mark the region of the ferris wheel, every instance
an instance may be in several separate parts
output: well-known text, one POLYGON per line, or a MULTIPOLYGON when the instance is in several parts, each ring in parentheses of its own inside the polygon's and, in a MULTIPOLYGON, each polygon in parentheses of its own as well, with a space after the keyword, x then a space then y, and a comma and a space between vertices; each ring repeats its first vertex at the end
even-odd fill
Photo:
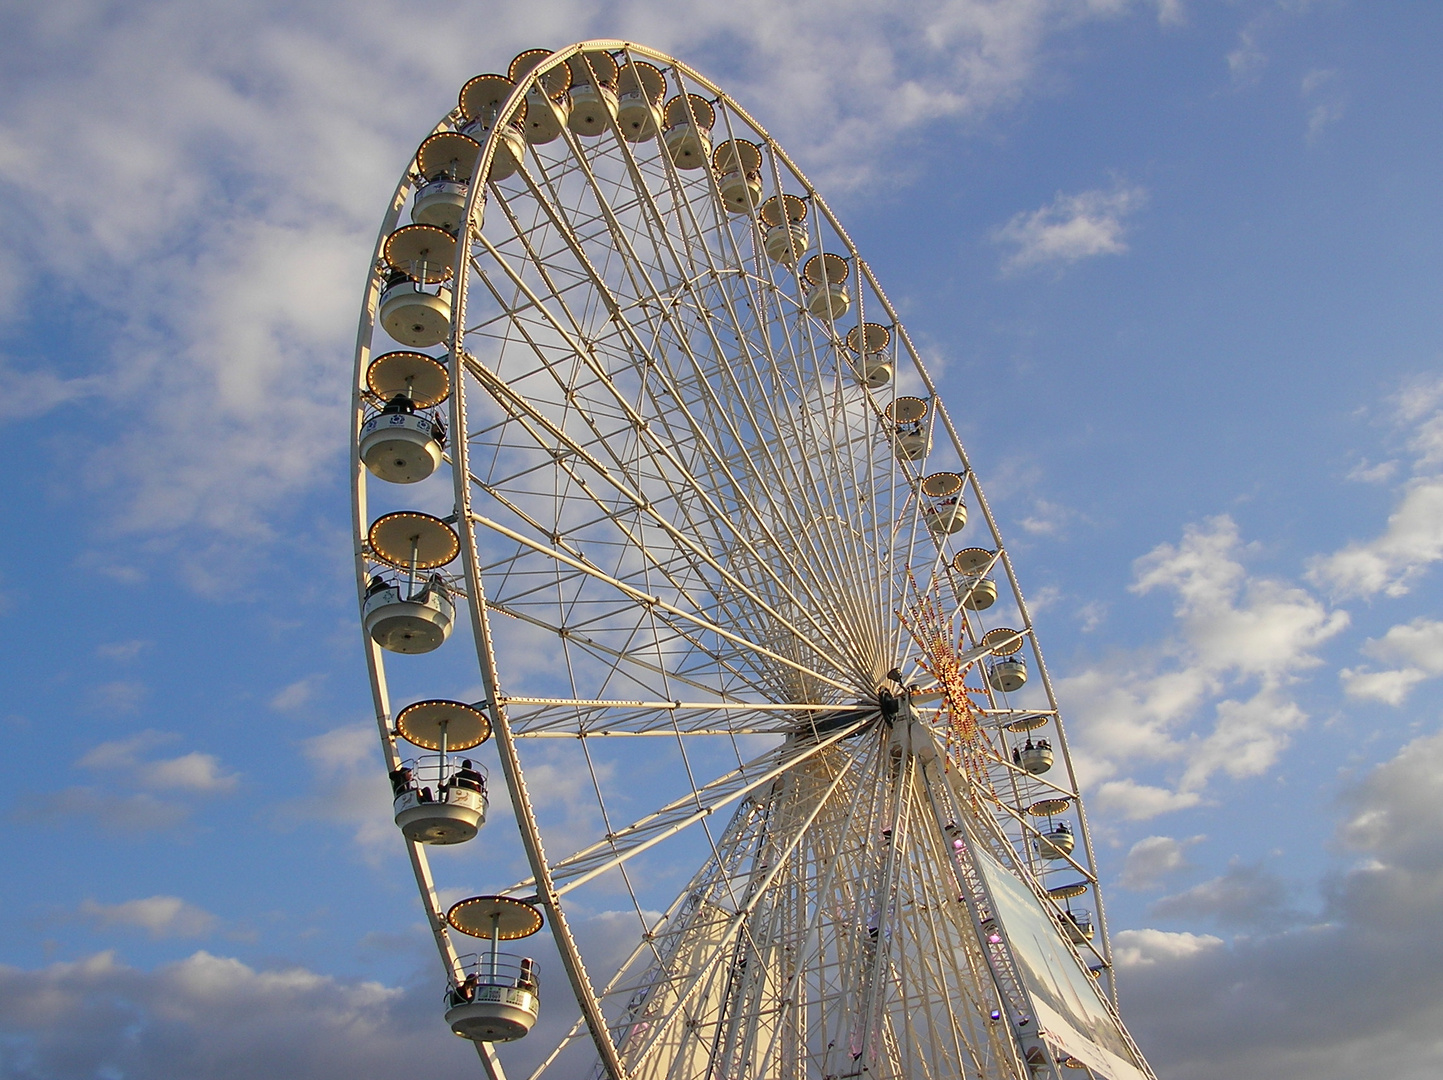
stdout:
POLYGON ((716 85, 677 60, 629 42, 593 41, 518 55, 505 73, 474 77, 407 166, 380 232, 365 296, 357 349, 353 474, 358 583, 377 715, 400 826, 447 975, 443 1012, 453 1032, 474 1041, 489 1076, 809 1080, 973 1077, 1132 1080, 1153 1075, 1118 1017, 1094 858, 1056 702, 1006 546, 935 385, 868 267, 818 193, 772 138, 716 85))

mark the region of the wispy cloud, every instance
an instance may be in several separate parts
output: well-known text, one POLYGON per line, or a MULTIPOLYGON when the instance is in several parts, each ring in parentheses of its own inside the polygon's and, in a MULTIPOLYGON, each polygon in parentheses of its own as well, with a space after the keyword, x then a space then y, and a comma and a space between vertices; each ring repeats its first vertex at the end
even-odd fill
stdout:
POLYGON ((1354 542, 1329 555, 1320 556, 1310 561, 1307 580, 1338 597, 1404 596, 1433 564, 1443 559, 1443 377, 1413 382, 1393 399, 1395 424, 1408 432, 1407 445, 1412 455, 1412 476, 1399 487, 1399 499, 1382 533, 1371 539, 1354 542))
POLYGON ((1257 82, 1269 59, 1260 44, 1264 20, 1258 19, 1251 22, 1240 30, 1234 48, 1227 53, 1226 60, 1231 80, 1235 86, 1246 86, 1257 82))
POLYGON ((1126 220, 1146 203, 1147 193, 1143 187, 1119 185, 1107 189, 1098 189, 1071 195, 1059 193, 1051 203, 1037 210, 1020 212, 992 233, 993 242, 1013 250, 1002 260, 1002 273, 1010 275, 1045 266, 1065 266, 1090 257, 1121 254, 1129 250, 1125 240, 1126 220))
POLYGON ((1307 110, 1306 140, 1310 142, 1316 141, 1325 128, 1342 118, 1345 110, 1346 100, 1336 69, 1315 69, 1305 74, 1300 85, 1300 96, 1307 110))
POLYGON ((102 644, 97 647, 96 652, 98 656, 104 659, 120 663, 126 663, 132 661, 152 646, 153 642, 137 639, 102 644))
POLYGON ((108 929, 117 927, 144 930, 152 939, 173 938, 197 938, 209 936, 216 927, 217 918, 211 913, 176 896, 158 895, 114 904, 103 904, 89 898, 79 905, 78 914, 81 920, 97 928, 108 929))
POLYGON ((1436 1035, 1443 1018, 1443 944, 1436 933, 1438 898, 1443 892, 1443 733, 1416 740, 1344 790, 1335 841, 1356 863, 1318 882, 1322 910, 1308 925, 1297 925, 1289 889, 1261 868, 1238 863, 1221 876, 1165 902, 1177 917, 1204 917, 1244 932, 1229 942, 1217 936, 1146 929, 1123 931, 1114 939, 1120 974, 1127 989, 1129 1027, 1144 1046, 1152 1047, 1158 1072, 1185 1080, 1238 1080, 1259 1075, 1344 1080, 1363 1069, 1381 1075, 1423 1078, 1443 1072, 1443 1052, 1436 1035))
POLYGON ((179 791, 200 794, 214 794, 233 791, 238 782, 238 777, 224 771, 217 756, 196 751, 168 758, 145 757, 156 747, 175 741, 177 736, 148 729, 124 740, 107 741, 94 747, 79 759, 80 767, 95 771, 119 773, 129 784, 155 791, 179 791))
POLYGON ((363 858, 373 862, 395 853, 398 834, 393 821, 390 793, 379 759, 381 755, 375 724, 359 723, 336 728, 305 740, 301 750, 315 773, 311 795, 279 805, 273 818, 279 827, 294 828, 298 821, 324 821, 350 831, 363 858))
POLYGON ((38 1076, 177 1076, 234 1079, 298 1074, 317 1080, 348 1080, 357 1076, 460 1075, 476 1069, 475 1049, 459 1040, 436 1036, 436 988, 429 983, 410 992, 368 981, 339 979, 296 966, 264 970, 201 950, 180 961, 148 971, 125 965, 109 952, 33 970, 0 967, 0 1015, 8 1047, 38 1076))
POLYGON ((1172 837, 1155 835, 1143 838, 1132 845, 1125 858, 1121 881, 1123 888, 1136 891, 1144 891, 1156 888, 1167 878, 1188 868, 1186 849, 1205 840, 1204 836, 1195 836, 1183 841, 1172 837))
POLYGON ((1339 674, 1348 697, 1377 700, 1395 706, 1401 705, 1418 683, 1443 674, 1443 622, 1420 617, 1408 623, 1393 626, 1379 639, 1369 641, 1361 648, 1364 654, 1385 663, 1400 665, 1389 669, 1375 670, 1365 667, 1342 669, 1339 674))
POLYGON ((1061 695, 1076 718, 1078 758, 1085 781, 1094 786, 1097 805, 1134 821, 1200 804, 1213 775, 1241 778, 1267 772, 1307 718, 1288 688, 1302 673, 1320 664, 1315 650, 1349 625, 1347 612, 1330 610, 1305 590, 1284 582, 1250 574, 1244 562, 1248 551, 1232 518, 1222 516, 1188 528, 1179 544, 1163 543, 1135 562, 1132 591, 1140 595, 1161 591, 1174 595, 1175 632, 1157 645, 1119 654, 1062 680, 1061 695), (1118 774, 1151 763, 1171 769, 1175 781, 1166 787, 1118 774))
POLYGON ((1296 922, 1301 917, 1289 904, 1290 890, 1285 883, 1260 865, 1235 864, 1224 874, 1177 894, 1161 898, 1152 904, 1150 910, 1155 917, 1165 919, 1206 920, 1226 928, 1276 930, 1296 922))
POLYGON ((324 673, 306 677, 291 683, 284 687, 271 698, 269 703, 271 708, 283 712, 299 709, 311 701, 318 687, 325 679, 324 673))
MULTIPOLYGON (((118 424, 90 435, 87 473, 112 524, 141 536, 206 534, 224 543, 187 543, 182 578, 206 589, 227 577, 194 564, 240 565, 242 553, 271 540, 270 515, 333 473, 343 457, 350 334, 372 239, 393 181, 428 126, 454 102, 457 88, 480 68, 503 69, 511 55, 539 43, 618 35, 672 50, 725 82, 833 194, 899 180, 887 139, 900 145, 922 126, 971 122, 1027 93, 1050 41, 1088 20, 1115 19, 1140 10, 1128 3, 958 0, 885 8, 864 1, 777 5, 758 0, 682 7, 656 0, 601 4, 477 5, 448 0, 428 10, 447 35, 396 36, 395 27, 414 21, 415 9, 390 1, 348 6, 326 0, 279 10, 254 1, 198 10, 177 0, 151 0, 118 8, 83 2, 64 18, 33 4, 6 24, 28 59, 0 74, 0 187, 8 205, 0 240, 26 270, 0 279, 0 317, 11 332, 31 330, 26 314, 61 298, 108 320, 84 370, 61 376, 25 359, 0 378, 20 381, 28 414, 95 398, 118 424), (83 170, 36 165, 84 160, 83 170)), ((1160 0, 1157 15, 1172 20, 1179 5, 1160 0)))

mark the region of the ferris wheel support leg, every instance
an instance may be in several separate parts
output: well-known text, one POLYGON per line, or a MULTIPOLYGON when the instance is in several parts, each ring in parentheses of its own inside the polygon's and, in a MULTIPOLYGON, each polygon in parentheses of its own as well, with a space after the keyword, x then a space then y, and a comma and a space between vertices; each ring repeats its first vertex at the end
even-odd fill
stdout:
POLYGON ((476 1041, 474 1044, 489 1080, 507 1080, 504 1070, 495 1051, 494 1045, 489 1042, 476 1041))
POLYGON ((892 768, 889 812, 886 818, 887 853, 879 869, 873 894, 877 906, 875 944, 861 999, 864 1023, 858 1060, 865 1069, 886 1046, 882 1031, 883 988, 888 955, 886 944, 891 940, 897 884, 899 853, 905 848, 904 834, 911 825, 907 812, 916 770, 916 757, 905 749, 909 734, 904 721, 894 726, 889 741, 889 758, 896 758, 896 764, 892 768), (900 749, 900 754, 891 753, 900 749))
MULTIPOLYGON (((1026 1059, 1025 1040, 1014 1024, 1019 1014, 1031 1014, 1030 1002, 1008 955, 989 943, 978 912, 979 885, 953 858, 952 867, 959 894, 972 916, 973 928, 992 975, 997 1004, 1008 1018, 1006 1043, 1014 1075, 1032 1080, 1062 1080, 1049 1054, 1047 1068, 1031 1068, 1026 1059)), ((968 815, 941 772, 935 742, 908 700, 903 703, 898 724, 906 724, 918 762, 917 774, 933 813, 933 825, 947 838, 968 815)), ((962 834, 973 843, 973 830, 964 828, 962 834)))

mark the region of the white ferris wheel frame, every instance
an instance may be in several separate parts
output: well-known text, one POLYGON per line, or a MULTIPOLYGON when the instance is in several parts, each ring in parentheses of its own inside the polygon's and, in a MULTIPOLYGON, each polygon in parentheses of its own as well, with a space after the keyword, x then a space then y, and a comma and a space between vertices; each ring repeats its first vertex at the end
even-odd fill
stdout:
MULTIPOLYGON (((467 379, 503 397, 507 387, 467 352, 467 303, 474 276, 473 245, 490 243, 481 233, 490 169, 499 148, 495 133, 485 140, 470 189, 452 276, 454 303, 448 352, 451 383, 449 407, 455 526, 460 536, 466 595, 479 672, 502 770, 530 868, 530 879, 517 885, 542 907, 581 1016, 571 1034, 584 1024, 596 1046, 603 1074, 620 1079, 628 1074, 566 915, 564 896, 640 852, 720 810, 853 733, 863 720, 843 721, 810 747, 749 772, 745 766, 705 784, 694 784, 690 800, 681 799, 561 860, 549 862, 519 753, 511 709, 624 707, 703 717, 730 709, 784 713, 815 709, 814 705, 674 699, 643 701, 505 696, 496 653, 482 547, 485 536, 501 535, 579 573, 602 579, 637 603, 666 610, 672 617, 697 623, 700 631, 736 641, 812 678, 828 678, 799 661, 714 623, 709 625, 660 594, 648 595, 555 543, 551 549, 475 509, 466 398, 467 379)), ((609 39, 583 42, 555 52, 518 82, 501 114, 516 110, 544 73, 582 53, 602 50, 658 64, 687 88, 701 88, 717 103, 728 123, 734 118, 747 128, 729 137, 754 136, 763 144, 775 170, 782 167, 801 185, 808 205, 842 245, 855 272, 860 326, 863 287, 897 338, 897 355, 907 357, 933 408, 934 422, 955 455, 975 509, 981 513, 1020 620, 1014 643, 1029 647, 1046 709, 988 708, 988 722, 998 727, 1023 714, 1045 715, 1054 729, 1061 781, 1028 778, 1028 799, 1049 787, 1077 816, 1077 851, 1066 860, 1085 879, 1097 911, 1097 938, 1079 946, 1112 999, 1112 961, 1091 841, 1053 689, 1008 551, 956 430, 902 323, 855 246, 815 189, 773 138, 719 87, 675 58, 634 43, 609 39)), ((410 165, 398 183, 378 235, 358 328, 352 433, 353 517, 358 590, 364 596, 374 560, 366 542, 368 523, 367 470, 359 454, 360 431, 366 417, 365 377, 377 325, 383 249, 416 185, 410 165)), ((435 941, 448 973, 458 970, 458 957, 424 845, 407 840, 407 850, 435 941)), ((400 765, 383 649, 367 636, 367 657, 377 722, 389 769, 400 765)), ((1021 839, 1021 859, 1037 830, 1029 821, 1014 777, 1012 802, 995 797, 998 819, 1015 819, 1010 831, 1021 839)), ((476 1043, 485 1071, 495 1080, 505 1076, 494 1046, 476 1043)), ((456 129, 459 115, 453 111, 436 124, 433 134, 456 129)), ((961 655, 965 667, 994 651, 980 646, 961 655)), ((794 617, 768 608, 792 630, 794 617)), ((721 731, 703 724, 684 734, 721 731)), ((1050 1074, 1061 1080, 1062 1070, 1049 1059, 1050 1074)))

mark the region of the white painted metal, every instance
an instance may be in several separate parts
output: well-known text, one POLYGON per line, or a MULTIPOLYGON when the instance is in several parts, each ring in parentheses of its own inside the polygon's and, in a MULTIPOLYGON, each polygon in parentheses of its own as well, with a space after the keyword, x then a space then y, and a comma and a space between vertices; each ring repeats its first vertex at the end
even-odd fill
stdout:
MULTIPOLYGON (((1058 711, 1006 547, 947 413, 895 312, 821 197, 765 131, 713 84, 672 58, 634 45, 602 40, 558 51, 516 82, 478 161, 452 281, 450 464, 466 597, 481 689, 528 876, 510 890, 544 909, 554 951, 538 960, 576 1001, 570 1028, 555 989, 545 1017, 514 1051, 535 1076, 682 1077, 1061 1077, 1059 1044, 1029 1028, 1035 1005, 977 863, 983 854, 1033 891, 1066 961, 1111 987, 1111 966, 1090 845, 1058 711), (679 169, 651 110, 623 131, 610 87, 573 80, 569 126, 518 155, 509 119, 555 65, 610 78, 604 55, 661 69, 668 95, 696 94, 716 108, 712 138, 761 146, 762 170, 743 174, 746 190, 709 168, 679 169), (955 472, 989 540, 992 600, 972 604, 950 565, 961 547, 918 491, 923 474, 955 472), (752 208, 786 193, 806 199, 811 245, 844 261, 843 277, 806 281, 797 258, 778 259, 752 208), (843 348, 849 315, 893 328, 886 380, 857 376, 857 356, 843 348), (1045 890, 1085 880, 1099 910, 1089 939, 1045 890), (907 451, 886 409, 904 391, 931 404, 907 451), (1058 766, 1035 776, 1012 760, 1021 732, 1050 739, 1058 766), (1001 694, 984 669, 1028 657, 1036 678, 1001 694), (1073 820, 1075 843, 1062 850, 1053 817, 1073 820)), ((382 266, 375 264, 357 345, 356 504, 358 580, 363 593, 373 564, 363 543, 368 476, 358 451, 382 266)), ((452 985, 462 978, 421 846, 408 846, 452 985)), ((381 650, 368 646, 380 728, 391 768, 397 759, 381 650)), ((501 888, 490 856, 470 864, 460 888, 501 888)), ((493 1078, 501 1065, 485 1036, 471 1036, 493 1078)), ((393 227, 415 177, 401 183, 382 237, 393 227)), ((505 843, 494 820, 470 852, 505 843)))

